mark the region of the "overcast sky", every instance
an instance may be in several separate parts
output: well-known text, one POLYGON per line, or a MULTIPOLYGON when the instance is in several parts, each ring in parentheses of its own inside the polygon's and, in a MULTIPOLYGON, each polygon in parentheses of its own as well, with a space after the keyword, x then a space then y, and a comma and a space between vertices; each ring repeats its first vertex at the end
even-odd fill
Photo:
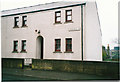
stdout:
MULTIPOLYGON (((102 34, 102 43, 104 46, 108 46, 106 45, 109 44, 111 49, 115 46, 116 46, 118 45, 114 43, 114 40, 118 38, 118 1, 120 1, 120 0, 94 0, 97 2, 98 10, 99 17, 101 26, 102 34)), ((59 1, 80 1, 80 0, 1 0, 1 10, 5 10, 17 8, 22 7, 30 6, 34 5, 47 3, 59 1)), ((92 0, 87 0, 90 1, 94 1, 92 0)), ((82 0, 81 1, 85 1, 86 0, 82 0)))

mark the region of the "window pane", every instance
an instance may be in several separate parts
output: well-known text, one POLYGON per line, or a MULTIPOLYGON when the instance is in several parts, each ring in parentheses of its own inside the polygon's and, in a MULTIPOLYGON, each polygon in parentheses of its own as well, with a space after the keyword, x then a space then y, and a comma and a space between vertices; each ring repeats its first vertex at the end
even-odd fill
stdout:
POLYGON ((56 13, 56 16, 60 16, 60 13, 56 13))
POLYGON ((66 41, 66 51, 72 51, 72 39, 71 38, 67 38, 66 41))
POLYGON ((19 21, 18 17, 17 16, 16 21, 19 21))
POLYGON ((26 45, 26 41, 23 41, 23 44, 26 45))
POLYGON ((66 22, 72 21, 72 10, 66 10, 66 22))
POLYGON ((14 50, 12 51, 17 51, 18 49, 18 41, 14 41, 14 49, 13 47, 14 50))
POLYGON ((61 13, 62 12, 58 11, 56 12, 55 13, 55 23, 60 23, 61 19, 61 13))
POLYGON ((17 43, 19 42, 15 41, 15 45, 19 44, 17 43))
POLYGON ((26 45, 24 45, 23 48, 24 51, 26 49, 26 45))
POLYGON ((24 21, 24 25, 27 25, 27 21, 24 21))
POLYGON ((22 51, 25 51, 26 49, 26 40, 23 40, 22 43, 22 51))
POLYGON ((73 13, 71 11, 67 11, 67 15, 71 15, 73 13))
POLYGON ((27 25, 27 16, 23 16, 23 26, 27 25))
POLYGON ((59 40, 56 40, 56 44, 59 44, 59 40))
POLYGON ((24 20, 27 20, 27 17, 24 17, 24 20))
POLYGON ((55 39, 55 51, 60 51, 61 46, 60 42, 62 41, 59 39, 55 39))
POLYGON ((17 26, 18 26, 19 18, 20 17, 15 17, 14 20, 14 25, 17 26))
POLYGON ((17 44, 15 48, 17 51, 18 47, 17 44))
POLYGON ((72 16, 67 16, 67 20, 72 20, 72 16))
POLYGON ((26 45, 26 42, 24 42, 24 45, 26 45))
POLYGON ((16 22, 16 26, 18 26, 18 22, 16 22))
POLYGON ((56 50, 60 50, 60 45, 56 45, 56 50))
POLYGON ((60 17, 58 17, 57 16, 56 21, 60 21, 60 17))
POLYGON ((67 40, 67 44, 70 44, 71 42, 71 40, 67 40))

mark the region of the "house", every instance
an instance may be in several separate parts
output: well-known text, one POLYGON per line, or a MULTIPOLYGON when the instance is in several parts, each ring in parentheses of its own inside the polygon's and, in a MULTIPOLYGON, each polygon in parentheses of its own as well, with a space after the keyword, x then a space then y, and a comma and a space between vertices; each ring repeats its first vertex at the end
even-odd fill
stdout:
POLYGON ((113 50, 112 48, 111 51, 112 55, 119 55, 120 50, 119 47, 120 46, 115 46, 113 50))
POLYGON ((102 46, 101 31, 98 14, 97 10, 97 6, 95 2, 55 2, 51 3, 41 4, 38 5, 20 8, 2 11, 1 14, 1 25, 2 35, 1 39, 2 41, 2 58, 24 58, 26 62, 32 59, 46 59, 65 60, 69 60, 90 61, 102 61, 102 46))
POLYGON ((117 62, 120 58, 119 54, 120 50, 119 46, 115 46, 114 49, 111 50, 112 56, 112 60, 117 60, 117 62))

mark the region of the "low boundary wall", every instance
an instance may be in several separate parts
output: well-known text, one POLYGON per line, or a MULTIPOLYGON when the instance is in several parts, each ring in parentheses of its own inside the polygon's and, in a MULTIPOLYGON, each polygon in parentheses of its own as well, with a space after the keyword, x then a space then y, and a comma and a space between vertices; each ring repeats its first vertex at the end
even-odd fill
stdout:
POLYGON ((24 66, 24 59, 12 58, 2 58, 2 68, 23 68, 24 66))
POLYGON ((118 80, 119 76, 119 62, 110 62, 94 61, 81 61, 65 60, 47 60, 33 59, 32 62, 32 69, 45 70, 49 70, 60 71, 73 72, 82 73, 91 74, 100 75, 104 76, 103 75, 117 78, 118 80))

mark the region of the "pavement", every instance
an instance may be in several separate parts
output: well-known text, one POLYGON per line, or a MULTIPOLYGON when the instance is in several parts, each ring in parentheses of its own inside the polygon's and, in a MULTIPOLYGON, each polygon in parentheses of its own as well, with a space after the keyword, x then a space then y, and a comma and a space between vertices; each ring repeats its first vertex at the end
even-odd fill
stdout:
POLYGON ((110 77, 104 76, 105 77, 101 76, 93 75, 89 74, 77 73, 66 72, 54 71, 38 70, 24 69, 15 69, 7 68, 3 68, 2 71, 2 81, 12 81, 10 80, 15 81, 19 81, 17 80, 22 81, 34 81, 32 80, 39 81, 43 80, 46 81, 50 81, 48 80, 52 81, 50 80, 56 81, 60 80, 61 81, 72 81, 87 80, 115 80, 115 79, 110 77))

